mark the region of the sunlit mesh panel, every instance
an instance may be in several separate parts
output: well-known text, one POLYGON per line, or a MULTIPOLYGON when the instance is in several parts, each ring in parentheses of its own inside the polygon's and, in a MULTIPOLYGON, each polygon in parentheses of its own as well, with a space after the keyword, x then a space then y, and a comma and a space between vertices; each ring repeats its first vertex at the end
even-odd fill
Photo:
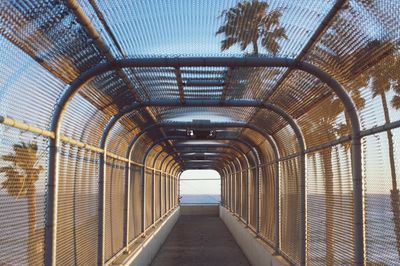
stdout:
POLYGON ((254 116, 251 121, 255 125, 266 131, 266 133, 273 134, 278 131, 288 123, 281 116, 273 112, 266 109, 260 109, 254 116))
POLYGON ((94 146, 99 146, 100 141, 103 131, 105 125, 108 121, 109 117, 105 115, 89 102, 81 96, 79 95, 74 97, 74 98, 67 109, 64 116, 63 122, 61 127, 61 131, 62 135, 81 141, 94 146))
POLYGON ((243 172, 242 177, 241 184, 243 185, 241 186, 242 200, 241 217, 245 220, 247 221, 248 209, 248 183, 247 181, 249 177, 249 173, 247 170, 243 172))
POLYGON ((0 125, 0 214, 0 221, 3 228, 0 235, 0 264, 9 265, 39 265, 43 262, 44 254, 44 230, 45 226, 46 194, 48 146, 48 139, 36 136, 26 132, 0 125))
POLYGON ((354 264, 354 251, 353 202, 353 191, 351 170, 349 145, 339 145, 331 148, 324 149, 307 155, 307 208, 308 226, 307 230, 308 248, 308 260, 310 264, 317 265, 321 264, 334 265, 349 265, 354 264))
POLYGON ((141 234, 141 224, 142 210, 141 203, 142 191, 141 170, 141 166, 131 165, 130 178, 131 178, 130 183, 130 191, 129 198, 130 202, 129 215, 128 220, 129 218, 129 239, 130 241, 134 240, 137 236, 141 234))
POLYGON ((240 99, 244 98, 249 99, 261 99, 265 97, 271 90, 276 84, 279 79, 280 79, 286 68, 235 68, 232 72, 232 76, 229 81, 229 85, 226 99, 240 99))
POLYGON ((117 160, 108 159, 106 164, 105 191, 105 259, 106 261, 123 248, 123 242, 124 215, 125 189, 125 163, 117 160))
POLYGON ((338 99, 332 96, 318 103, 308 112, 298 119, 298 123, 303 133, 307 148, 311 148, 324 143, 349 135, 351 132, 351 127, 346 122, 346 120, 342 105, 338 99))
POLYGON ((292 128, 288 125, 278 132, 273 136, 277 146, 280 155, 283 157, 294 154, 299 151, 299 147, 297 138, 292 128))
POLYGON ((37 127, 48 129, 51 115, 55 102, 61 92, 64 88, 64 83, 49 73, 38 64, 16 47, 3 38, 0 33, 0 63, 1 67, 0 72, 0 115, 28 123, 37 127))
POLYGON ((369 136, 364 138, 363 146, 364 156, 364 169, 366 180, 365 190, 366 200, 366 236, 368 263, 373 264, 385 264, 389 265, 400 260, 400 222, 399 187, 398 183, 400 170, 399 160, 400 156, 400 129, 391 130, 393 147, 389 146, 390 141, 386 132, 369 136))
POLYGON ((240 171, 236 173, 235 178, 235 186, 236 184, 235 191, 235 195, 236 193, 235 200, 235 211, 239 216, 240 214, 240 207, 242 195, 241 194, 241 179, 242 179, 241 175, 242 175, 240 171))
POLYGON ((255 229, 256 227, 256 201, 258 200, 257 197, 256 190, 257 174, 257 170, 254 168, 253 167, 250 171, 251 175, 249 177, 249 217, 250 219, 249 224, 255 229))
POLYGON ((300 178, 299 159, 296 158, 280 162, 281 178, 281 245, 282 252, 294 262, 298 263, 300 258, 300 244, 301 238, 300 225, 301 221, 300 212, 300 199, 301 195, 300 186, 300 178))
POLYGON ((152 212, 153 200, 152 195, 153 190, 152 188, 153 184, 152 171, 146 168, 144 177, 145 181, 144 191, 145 195, 145 228, 148 228, 152 223, 152 212))
POLYGON ((154 193, 155 199, 154 197, 155 210, 154 208, 155 215, 155 219, 156 221, 159 217, 160 219, 160 203, 161 195, 160 197, 161 192, 160 179, 160 172, 153 171, 154 179, 154 193))
POLYGON ((90 264, 97 261, 98 227, 99 214, 98 211, 98 186, 99 154, 67 144, 63 144, 60 150, 59 189, 58 195, 57 258, 57 262, 63 265, 78 264, 90 264))
POLYGON ((170 176, 168 175, 166 175, 166 203, 165 201, 166 207, 166 208, 167 213, 170 209, 170 176))
POLYGON ((276 176, 274 164, 269 164, 261 167, 260 178, 260 223, 260 234, 272 243, 276 240, 275 231, 275 207, 277 206, 275 202, 275 176, 276 176))
MULTIPOLYGON (((365 217, 365 244, 367 265, 396 264, 400 259, 400 197, 398 193, 400 96, 400 36, 399 1, 379 0, 342 1, 326 0, 304 0, 300 1, 268 0, 268 12, 277 11, 279 23, 272 24, 285 30, 276 41, 258 39, 257 44, 249 39, 246 48, 237 43, 226 49, 232 39, 224 40, 228 34, 216 34, 226 21, 224 12, 245 2, 236 0, 216 1, 211 0, 197 1, 84 1, 64 1, 2 0, 0 5, 0 122, 11 126, 0 125, 0 206, 3 229, 0 233, 0 265, 42 264, 44 257, 44 216, 51 203, 46 202, 48 139, 27 132, 49 129, 56 104, 62 107, 61 96, 77 78, 100 63, 111 62, 115 59, 198 56, 243 57, 249 62, 258 56, 271 58, 278 57, 302 60, 312 64, 338 80, 351 97, 360 120, 363 138, 363 169, 365 217), (40 172, 34 186, 26 189, 26 171, 23 167, 40 172), (22 149, 22 160, 32 160, 34 167, 13 162, 15 149, 22 149)), ((351 128, 350 117, 333 91, 314 76, 292 67, 239 67, 217 66, 124 68, 99 74, 85 84, 70 102, 61 125, 62 140, 69 137, 76 141, 98 147, 105 127, 110 118, 137 100, 207 101, 211 100, 219 106, 148 106, 125 116, 112 128, 106 150, 126 158, 129 141, 146 127, 158 122, 204 119, 216 122, 246 122, 259 127, 275 139, 280 156, 299 156, 299 143, 293 130, 282 117, 264 108, 223 106, 224 101, 259 100, 277 105, 297 121, 304 135, 307 148, 314 150, 307 155, 307 263, 311 265, 330 264, 353 265, 354 241, 352 175, 351 170, 351 128), (349 140, 340 145, 330 145, 342 136, 349 140), (325 143, 323 151, 316 149, 325 143)), ((63 142, 58 150, 61 159, 55 169, 59 172, 56 263, 62 265, 96 265, 98 246, 98 160, 99 154, 63 142)), ((154 205, 155 219, 174 207, 177 199, 177 164, 170 158, 160 165, 164 153, 153 167, 163 169, 163 174, 131 164, 128 216, 128 240, 133 241, 141 232, 143 214, 146 222, 145 227, 150 226, 154 205), (142 214, 142 196, 145 192, 145 210, 142 214), (146 184, 141 183, 143 171, 146 184)), ((300 263, 300 203, 299 157, 280 161, 281 207, 281 253, 295 263, 300 263)), ((275 170, 271 148, 260 134, 248 129, 218 129, 217 136, 242 139, 254 145, 260 156, 261 237, 269 242, 277 239, 274 233, 275 170)), ((125 163, 108 158, 106 170, 106 261, 122 249, 125 197, 125 163)), ((256 183, 255 169, 244 170, 249 166, 241 159, 242 168, 220 162, 214 163, 217 168, 225 167, 222 185, 224 204, 255 227, 256 183)), ((168 136, 186 137, 186 129, 164 129, 155 128, 138 139, 131 154, 132 161, 143 163, 144 151, 157 139, 168 136)), ((230 140, 217 142, 233 145, 249 154, 250 169, 256 160, 246 145, 230 140)), ((148 154, 145 164, 151 167, 160 146, 148 154)), ((250 17, 246 15, 243 23, 234 23, 237 30, 244 30, 250 17)), ((166 147, 176 141, 166 141, 159 145, 166 147)), ((222 148, 223 153, 236 154, 222 148)))
POLYGON ((88 69, 91 65, 99 63, 102 59, 97 48, 93 44, 86 32, 78 22, 75 16, 67 6, 62 3, 48 1, 22 2, 2 1, 0 8, 2 11, 0 15, 0 34, 33 58, 54 75, 67 82, 76 78, 79 72, 88 69))
POLYGON ((269 101, 273 102, 284 110, 295 119, 307 110, 313 107, 317 102, 331 94, 331 89, 314 76, 303 71, 297 70, 298 71, 293 71, 268 99, 269 101))

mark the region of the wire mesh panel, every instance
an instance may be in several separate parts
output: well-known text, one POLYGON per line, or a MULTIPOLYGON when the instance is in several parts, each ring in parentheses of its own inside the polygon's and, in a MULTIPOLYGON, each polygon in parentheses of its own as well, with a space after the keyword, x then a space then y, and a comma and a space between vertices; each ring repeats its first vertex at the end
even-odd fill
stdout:
POLYGON ((166 178, 164 173, 160 173, 161 183, 160 185, 161 189, 161 196, 160 194, 161 200, 161 204, 160 208, 161 212, 161 215, 164 215, 166 211, 166 199, 165 201, 166 193, 166 178))
POLYGON ((244 170, 242 173, 242 177, 241 182, 242 186, 241 187, 242 198, 241 213, 241 217, 246 221, 247 221, 248 207, 248 184, 249 172, 248 170, 244 170))
POLYGON ((0 233, 0 264, 5 265, 38 265, 42 264, 44 256, 44 236, 46 201, 47 164, 48 148, 48 139, 28 133, 24 133, 19 130, 0 125, 0 182, 1 186, 0 193, 0 221, 2 229, 0 233))
POLYGON ((60 152, 60 162, 58 202, 57 249, 57 263, 64 265, 72 265, 91 264, 97 261, 97 246, 99 213, 98 212, 98 201, 99 197, 98 190, 99 154, 67 144, 63 143, 60 152))
POLYGON ((106 261, 121 250, 123 246, 123 241, 124 237, 123 233, 125 214, 124 216, 125 196, 125 163, 114 159, 108 159, 106 164, 105 189, 105 259, 106 261))
POLYGON ((160 219, 160 211, 161 205, 160 207, 161 192, 160 174, 162 173, 155 171, 153 172, 154 176, 154 185, 155 183, 154 190, 154 202, 155 210, 154 208, 155 219, 156 221, 159 217, 160 219))
POLYGON ((250 220, 249 221, 249 225, 254 228, 255 230, 257 221, 256 212, 256 205, 257 197, 256 188, 257 176, 257 172, 256 168, 252 168, 250 171, 249 182, 249 216, 250 220))
POLYGON ((275 164, 270 164, 262 167, 261 166, 260 181, 260 234, 272 243, 275 241, 275 210, 276 206, 275 199, 275 164))
POLYGON ((300 257, 300 250, 301 238, 300 225, 301 221, 300 214, 300 201, 301 193, 300 188, 299 161, 298 157, 280 162, 281 176, 281 246, 282 252, 298 265, 300 257))
POLYGON ((350 265, 354 264, 354 255, 353 198, 353 193, 352 178, 350 160, 350 147, 347 143, 344 145, 339 145, 321 150, 307 155, 307 218, 308 262, 313 265, 327 264, 328 265, 350 265))
POLYGON ((235 200, 235 213, 239 215, 240 215, 241 201, 242 196, 241 193, 241 184, 242 174, 241 172, 237 172, 235 176, 235 182, 236 186, 235 189, 236 193, 235 200))
POLYGON ((169 201, 170 195, 170 176, 166 174, 165 176, 166 180, 165 188, 166 190, 165 194, 166 198, 165 203, 166 207, 166 211, 167 213, 170 209, 170 199, 169 201))
POLYGON ((133 240, 142 233, 141 228, 141 222, 142 212, 141 201, 143 190, 142 186, 141 173, 141 166, 133 165, 131 163, 130 180, 131 178, 130 185, 130 190, 129 198, 130 204, 129 215, 128 220, 129 218, 129 240, 131 241, 133 240))
POLYGON ((366 177, 366 188, 365 192, 366 206, 366 238, 368 263, 372 265, 388 265, 400 262, 400 202, 399 186, 397 182, 400 174, 400 167, 399 163, 400 153, 400 129, 396 129, 391 131, 393 138, 393 142, 389 145, 388 133, 386 132, 369 136, 364 138, 363 146, 364 154, 364 170, 366 177))
POLYGON ((145 228, 148 228, 152 223, 152 219, 153 199, 153 184, 152 171, 149 169, 145 169, 144 175, 145 174, 144 178, 145 186, 144 184, 145 202, 145 228))

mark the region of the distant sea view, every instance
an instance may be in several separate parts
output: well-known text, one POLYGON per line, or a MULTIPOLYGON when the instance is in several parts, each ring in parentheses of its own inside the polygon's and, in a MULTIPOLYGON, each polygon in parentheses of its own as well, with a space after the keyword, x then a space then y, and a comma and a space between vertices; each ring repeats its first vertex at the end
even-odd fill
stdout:
POLYGON ((214 194, 186 194, 182 195, 181 202, 181 204, 219 204, 221 199, 220 195, 214 194))

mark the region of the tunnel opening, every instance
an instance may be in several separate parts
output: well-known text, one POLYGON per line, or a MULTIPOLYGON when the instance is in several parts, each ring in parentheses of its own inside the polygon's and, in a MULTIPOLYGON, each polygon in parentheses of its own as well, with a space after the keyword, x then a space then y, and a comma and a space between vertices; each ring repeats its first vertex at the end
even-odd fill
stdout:
POLYGON ((200 204, 204 205, 211 204, 220 204, 221 200, 221 178, 220 174, 216 171, 211 169, 198 170, 192 169, 192 170, 184 170, 180 176, 179 184, 180 183, 179 193, 180 205, 200 204))

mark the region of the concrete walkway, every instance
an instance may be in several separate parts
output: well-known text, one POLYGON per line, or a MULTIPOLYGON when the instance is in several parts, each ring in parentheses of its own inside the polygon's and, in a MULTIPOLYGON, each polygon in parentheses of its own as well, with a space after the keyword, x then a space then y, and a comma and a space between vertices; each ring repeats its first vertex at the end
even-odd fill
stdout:
POLYGON ((153 261, 151 265, 156 266, 189 266, 193 265, 198 266, 220 266, 224 265, 228 266, 246 265, 250 265, 246 258, 228 230, 220 218, 216 216, 190 215, 182 215, 179 219, 174 228, 159 252, 153 261))

